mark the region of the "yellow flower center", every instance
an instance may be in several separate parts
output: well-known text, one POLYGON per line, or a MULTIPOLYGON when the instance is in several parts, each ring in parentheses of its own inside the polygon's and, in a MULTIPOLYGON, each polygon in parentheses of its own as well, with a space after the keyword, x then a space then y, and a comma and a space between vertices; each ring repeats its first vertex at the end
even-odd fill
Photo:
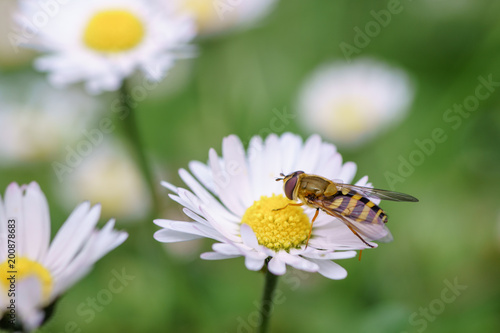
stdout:
POLYGON ((210 25, 210 23, 217 19, 215 10, 214 5, 212 1, 202 0, 187 0, 182 2, 182 6, 184 10, 190 13, 195 16, 199 27, 202 29, 210 25))
POLYGON ((348 99, 338 104, 332 105, 328 111, 327 111, 330 116, 330 120, 322 123, 322 126, 326 126, 329 132, 334 128, 337 136, 346 139, 353 139, 366 132, 369 128, 377 125, 379 121, 377 115, 373 115, 368 122, 367 115, 361 111, 371 107, 365 100, 358 100, 348 99))
POLYGON ((287 250, 298 247, 306 242, 311 226, 308 216, 304 212, 303 208, 296 206, 289 206, 284 209, 280 209, 293 202, 287 199, 281 195, 273 195, 272 197, 262 196, 259 201, 255 201, 253 205, 247 209, 242 219, 242 223, 247 224, 251 227, 255 234, 259 244, 276 251, 282 250, 287 250))
POLYGON ((116 53, 126 51, 134 48, 142 41, 145 34, 145 28, 142 21, 134 14, 125 10, 108 10, 97 13, 89 22, 84 33, 84 42, 90 48, 100 52, 109 53, 116 53))
MULTIPOLYGON (((15 258, 15 262, 8 260, 0 264, 0 284, 5 290, 9 290, 11 288, 11 284, 14 280, 9 279, 13 276, 15 277, 15 284, 26 278, 33 277, 37 278, 40 281, 42 289, 42 300, 47 301, 50 295, 53 285, 52 276, 48 270, 40 264, 25 257, 18 258, 15 258), (13 270, 17 273, 12 273, 13 270)), ((4 292, 5 295, 8 295, 4 292)))
POLYGON ((349 102, 348 101, 340 105, 339 105, 336 113, 337 121, 341 122, 343 127, 349 132, 357 132, 361 131, 364 124, 366 122, 359 110, 359 106, 357 103, 349 102))

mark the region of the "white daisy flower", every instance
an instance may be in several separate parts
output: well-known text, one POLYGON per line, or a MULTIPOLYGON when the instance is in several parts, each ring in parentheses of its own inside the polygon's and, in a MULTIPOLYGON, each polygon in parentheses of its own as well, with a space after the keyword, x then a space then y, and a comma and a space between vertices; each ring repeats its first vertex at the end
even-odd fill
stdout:
POLYGON ((0 80, 0 164, 9 164, 22 162, 45 161, 53 161, 69 146, 85 135, 86 131, 96 117, 100 103, 80 90, 75 88, 64 91, 54 89, 43 80, 29 76, 22 76, 0 80))
POLYGON ((207 35, 238 28, 248 27, 269 13, 277 2, 276 0, 254 0, 250 1, 246 0, 176 0, 181 11, 188 13, 194 16, 199 30, 199 35, 207 35))
POLYGON ((392 68, 385 64, 367 59, 358 59, 349 64, 338 62, 321 66, 307 79, 299 95, 299 111, 302 121, 309 131, 320 134, 338 144, 346 146, 354 146, 373 138, 377 133, 402 120, 406 114, 413 98, 414 93, 407 74, 401 70, 392 68))
POLYGON ((114 230, 114 220, 110 220, 100 231, 95 228, 100 216, 100 204, 92 207, 87 201, 79 205, 72 213, 60 229, 50 245, 50 222, 49 209, 46 198, 37 183, 33 182, 28 185, 19 186, 15 183, 10 184, 6 191, 4 200, 0 200, 0 269, 2 279, 0 281, 0 317, 9 319, 10 311, 7 307, 12 303, 9 295, 10 281, 6 279, 15 271, 15 284, 17 293, 15 297, 16 323, 27 331, 35 329, 46 319, 44 310, 51 306, 58 297, 90 271, 95 262, 123 242, 128 237, 127 233, 114 230), (7 244, 15 244, 14 251, 7 252, 13 246, 7 244), (10 226, 13 219, 15 227, 10 226), (15 262, 9 261, 15 258, 15 262))
MULTIPOLYGON (((213 246, 213 252, 203 253, 200 258, 211 260, 245 257, 245 266, 251 270, 260 270, 269 257, 268 269, 275 275, 285 274, 287 265, 309 272, 317 272, 331 279, 344 279, 347 274, 346 270, 331 260, 349 258, 356 255, 355 251, 346 251, 367 248, 342 222, 321 212, 313 225, 312 234, 307 247, 306 243, 315 209, 307 207, 291 207, 276 211, 272 209, 283 208, 289 201, 283 194, 282 183, 275 180, 280 173, 289 173, 299 170, 350 183, 356 173, 356 165, 352 162, 342 163, 342 158, 333 145, 322 142, 316 134, 303 143, 300 137, 287 133, 281 136, 271 135, 264 141, 258 136, 252 138, 247 153, 237 136, 229 136, 223 140, 221 158, 214 150, 210 149, 208 165, 194 160, 188 165, 191 172, 181 169, 179 174, 190 190, 174 186, 166 182, 162 184, 174 193, 169 196, 184 207, 184 212, 192 221, 188 222, 162 219, 155 220, 156 224, 163 228, 155 233, 155 239, 165 243, 185 241, 201 238, 210 238, 218 241, 213 246)), ((357 185, 366 186, 367 176, 358 180, 357 185)))
POLYGON ((69 206, 73 207, 74 203, 88 200, 102 204, 102 214, 103 218, 116 217, 120 222, 138 220, 149 212, 151 204, 151 196, 140 171, 123 146, 116 141, 106 140, 101 144, 89 155, 70 173, 65 177, 64 181, 59 183, 62 188, 61 193, 64 197, 60 199, 69 206))
POLYGON ((38 13, 43 13, 43 1, 22 0, 20 24, 25 30, 30 27, 37 31, 36 40, 30 41, 33 46, 47 53, 36 60, 35 67, 41 71, 49 72, 49 81, 58 87, 81 81, 85 82, 87 90, 91 93, 98 93, 104 90, 115 91, 121 86, 123 80, 138 70, 142 71, 149 80, 159 81, 173 64, 175 60, 181 56, 180 51, 187 51, 187 44, 195 35, 195 26, 193 20, 186 15, 181 15, 171 6, 159 5, 158 1, 134 0, 77 0, 60 4, 58 12, 41 27, 33 26, 38 13))

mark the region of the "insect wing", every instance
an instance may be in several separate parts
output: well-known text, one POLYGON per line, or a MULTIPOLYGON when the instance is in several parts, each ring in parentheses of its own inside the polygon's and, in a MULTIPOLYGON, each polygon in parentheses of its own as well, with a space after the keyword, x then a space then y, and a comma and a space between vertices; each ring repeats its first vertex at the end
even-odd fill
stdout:
POLYGON ((345 189, 351 190, 356 192, 366 197, 371 198, 378 198, 382 200, 386 200, 404 202, 418 202, 418 199, 410 195, 398 192, 390 191, 388 190, 378 189, 361 186, 346 184, 337 184, 338 190, 342 192, 344 188, 345 189))
POLYGON ((358 222, 355 221, 351 222, 351 226, 362 235, 366 236, 369 240, 375 240, 379 242, 391 242, 393 239, 392 235, 387 227, 383 224, 373 224, 369 222, 363 221, 358 222))
POLYGON ((348 217, 341 214, 337 211, 328 207, 327 202, 317 199, 312 201, 312 202, 316 207, 320 208, 325 212, 330 215, 341 220, 345 224, 349 227, 353 229, 361 235, 365 237, 370 241, 389 242, 393 240, 393 238, 389 230, 383 222, 376 223, 372 223, 367 221, 355 221, 348 217))

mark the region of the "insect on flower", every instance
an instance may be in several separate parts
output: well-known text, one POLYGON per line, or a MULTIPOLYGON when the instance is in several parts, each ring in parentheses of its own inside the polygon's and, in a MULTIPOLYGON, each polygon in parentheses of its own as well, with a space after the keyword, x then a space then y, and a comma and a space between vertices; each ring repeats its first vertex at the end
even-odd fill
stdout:
POLYGON ((296 171, 288 175, 280 174, 282 178, 277 178, 276 181, 283 181, 284 192, 288 199, 296 201, 300 199, 301 203, 290 203, 276 210, 284 209, 289 206, 299 206, 306 205, 317 210, 311 222, 311 228, 306 245, 307 246, 312 230, 312 226, 319 213, 320 209, 326 213, 341 220, 359 239, 369 247, 373 247, 363 237, 384 242, 388 242, 392 240, 390 232, 385 225, 388 220, 386 213, 369 198, 378 198, 384 200, 408 202, 419 202, 416 198, 410 195, 397 192, 347 184, 332 181, 320 176, 308 174, 301 171, 296 171))

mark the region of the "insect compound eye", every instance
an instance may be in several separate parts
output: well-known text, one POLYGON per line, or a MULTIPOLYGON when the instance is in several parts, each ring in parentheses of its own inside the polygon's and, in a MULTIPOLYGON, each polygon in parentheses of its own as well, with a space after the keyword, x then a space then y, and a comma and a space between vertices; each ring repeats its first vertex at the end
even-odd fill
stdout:
POLYGON ((288 199, 293 200, 293 195, 294 189, 296 185, 298 180, 298 176, 297 175, 293 175, 291 178, 286 181, 284 187, 285 195, 286 195, 288 199))

